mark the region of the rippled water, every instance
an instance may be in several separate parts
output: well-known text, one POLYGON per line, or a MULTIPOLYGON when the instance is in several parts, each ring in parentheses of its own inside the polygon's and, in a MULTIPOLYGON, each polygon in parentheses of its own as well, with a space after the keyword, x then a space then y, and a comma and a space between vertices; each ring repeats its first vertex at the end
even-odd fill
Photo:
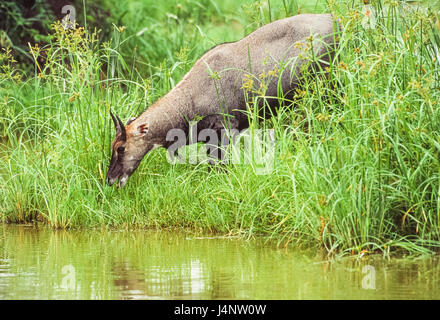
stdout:
POLYGON ((186 234, 161 231, 105 231, 56 231, 45 229, 36 230, 28 226, 9 226, 0 224, 0 299, 416 299, 440 299, 440 269, 437 258, 428 257, 415 260, 400 259, 384 260, 378 257, 359 260, 349 258, 333 262, 327 261, 317 253, 286 249, 276 249, 261 242, 221 238, 197 237, 186 234))

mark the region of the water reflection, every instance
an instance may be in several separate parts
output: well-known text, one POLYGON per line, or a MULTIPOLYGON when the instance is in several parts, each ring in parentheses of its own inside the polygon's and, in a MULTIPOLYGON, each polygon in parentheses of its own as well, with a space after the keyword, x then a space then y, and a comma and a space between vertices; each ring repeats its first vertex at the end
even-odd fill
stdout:
POLYGON ((208 239, 190 238, 186 235, 169 232, 138 231, 134 232, 98 231, 68 231, 36 230, 30 227, 0 225, 0 299, 413 299, 440 299, 440 269, 437 258, 425 258, 417 260, 395 259, 388 262, 378 257, 360 260, 349 259, 333 262, 327 261, 318 253, 271 248, 258 242, 247 242, 236 239, 208 239))

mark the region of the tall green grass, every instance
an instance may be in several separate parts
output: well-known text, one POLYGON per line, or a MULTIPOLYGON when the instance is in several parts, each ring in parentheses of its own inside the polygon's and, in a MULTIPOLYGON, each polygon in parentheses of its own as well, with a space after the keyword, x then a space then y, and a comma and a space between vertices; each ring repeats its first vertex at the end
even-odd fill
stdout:
MULTIPOLYGON (((434 252, 440 244, 440 134, 440 92, 439 35, 440 25, 438 11, 426 7, 406 8, 404 2, 371 1, 376 10, 377 19, 375 29, 365 29, 362 23, 363 5, 354 1, 275 1, 245 2, 241 5, 231 1, 219 3, 213 1, 154 4, 146 2, 130 3, 125 15, 119 19, 127 28, 115 24, 110 42, 98 43, 97 34, 90 30, 65 30, 55 23, 49 46, 29 48, 36 61, 33 77, 16 69, 10 55, 3 51, 0 81, 0 134, 3 138, 0 153, 0 219, 6 222, 42 221, 56 228, 67 228, 105 226, 123 228, 151 227, 158 228, 176 227, 238 235, 248 238, 261 235, 280 243, 323 247, 330 253, 390 252, 400 249, 409 252, 434 252), (104 182, 114 131, 108 112, 111 107, 125 120, 137 115, 177 84, 199 56, 214 43, 238 39, 260 25, 299 12, 333 12, 344 27, 334 61, 328 67, 329 77, 305 76, 293 102, 285 101, 277 115, 264 121, 253 118, 252 127, 274 128, 275 132, 275 167, 271 175, 257 175, 249 165, 227 165, 226 170, 215 170, 204 164, 169 165, 166 159, 166 150, 157 150, 148 154, 124 189, 107 187, 104 182), (153 10, 144 20, 134 18, 134 12, 145 12, 153 10), (43 50, 48 59, 44 65, 38 62, 43 50), (222 34, 231 27, 235 34, 222 34)), ((124 12, 115 3, 114 12, 124 12)))

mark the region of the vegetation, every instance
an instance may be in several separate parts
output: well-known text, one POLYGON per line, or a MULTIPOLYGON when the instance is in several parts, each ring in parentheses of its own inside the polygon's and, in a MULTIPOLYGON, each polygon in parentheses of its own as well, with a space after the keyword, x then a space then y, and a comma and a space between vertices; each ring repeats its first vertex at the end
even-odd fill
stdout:
POLYGON ((3 49, 0 58, 0 179, 0 219, 5 222, 43 221, 55 228, 71 228, 104 226, 124 228, 163 227, 179 227, 250 237, 261 235, 281 243, 323 247, 330 253, 390 252, 399 249, 414 253, 435 251, 440 245, 440 71, 440 22, 437 4, 414 6, 401 1, 370 1, 370 7, 364 7, 364 1, 288 1, 212 1, 146 1, 111 2, 106 8, 118 22, 103 40, 100 32, 89 28, 64 29, 60 23, 53 24, 45 46, 32 44, 28 53, 34 61, 33 71, 25 71, 16 64, 12 50, 3 49), (269 175, 257 175, 250 165, 227 165, 225 170, 214 170, 208 165, 168 164, 164 149, 149 153, 124 189, 107 186, 104 182, 114 131, 109 114, 110 107, 126 120, 139 114, 178 82, 202 53, 217 43, 239 39, 262 24, 301 12, 332 12, 344 26, 335 60, 328 67, 330 77, 305 77, 294 101, 285 101, 277 116, 263 121, 253 118, 251 128, 274 128, 276 148, 274 171, 269 175))

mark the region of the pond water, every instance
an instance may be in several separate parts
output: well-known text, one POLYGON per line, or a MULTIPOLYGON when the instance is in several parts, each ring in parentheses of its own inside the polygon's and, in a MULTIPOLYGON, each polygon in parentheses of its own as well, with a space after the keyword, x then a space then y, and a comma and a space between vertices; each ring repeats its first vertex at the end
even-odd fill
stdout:
POLYGON ((397 259, 385 260, 381 257, 356 259, 350 258, 329 262, 319 253, 272 247, 260 241, 246 241, 228 238, 201 237, 167 231, 55 231, 41 228, 37 230, 30 226, 0 225, 0 299, 251 299, 440 299, 440 269, 438 258, 428 257, 416 259, 397 259))

